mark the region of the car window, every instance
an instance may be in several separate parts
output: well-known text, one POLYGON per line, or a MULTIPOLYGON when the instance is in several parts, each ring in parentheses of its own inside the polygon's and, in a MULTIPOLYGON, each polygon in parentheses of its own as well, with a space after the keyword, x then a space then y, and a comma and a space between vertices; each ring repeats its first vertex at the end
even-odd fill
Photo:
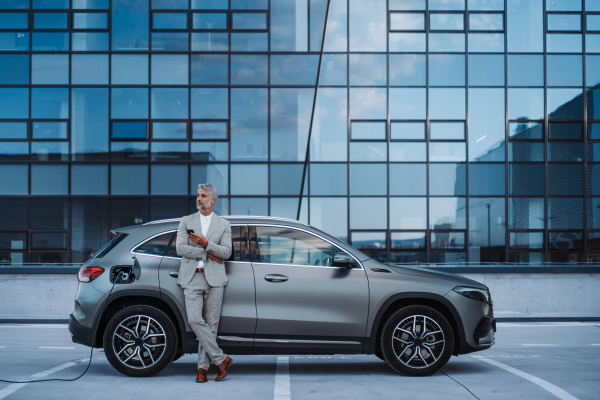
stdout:
POLYGON ((172 257, 181 258, 177 253, 176 247, 177 233, 178 232, 175 232, 168 249, 166 254, 165 255, 165 256, 172 257))
POLYGON ((175 232, 170 232, 158 236, 146 242, 134 250, 137 253, 153 255, 163 256, 175 232))
POLYGON ((260 262, 266 263, 285 264, 316 266, 332 266, 333 255, 341 250, 337 247, 317 237, 305 232, 286 228, 256 226, 256 231, 260 262))

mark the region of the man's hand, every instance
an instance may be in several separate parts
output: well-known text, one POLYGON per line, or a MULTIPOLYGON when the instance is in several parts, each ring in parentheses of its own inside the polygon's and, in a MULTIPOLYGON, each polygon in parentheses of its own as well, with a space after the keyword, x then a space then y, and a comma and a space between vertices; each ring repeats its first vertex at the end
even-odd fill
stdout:
POLYGON ((208 240, 206 239, 204 235, 201 234, 189 233, 187 238, 196 244, 205 248, 206 248, 208 244, 208 240))
POLYGON ((207 253, 207 256, 214 261, 218 262, 220 264, 224 264, 224 260, 210 253, 207 253))

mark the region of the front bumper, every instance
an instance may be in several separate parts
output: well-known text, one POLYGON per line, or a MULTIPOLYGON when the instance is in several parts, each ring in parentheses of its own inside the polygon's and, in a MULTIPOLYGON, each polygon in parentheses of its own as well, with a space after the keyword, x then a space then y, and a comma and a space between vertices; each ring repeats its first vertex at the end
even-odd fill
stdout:
POLYGON ((73 342, 87 346, 91 348, 93 343, 94 337, 94 331, 92 328, 86 327, 82 325, 77 321, 73 315, 70 315, 68 329, 71 334, 73 342))

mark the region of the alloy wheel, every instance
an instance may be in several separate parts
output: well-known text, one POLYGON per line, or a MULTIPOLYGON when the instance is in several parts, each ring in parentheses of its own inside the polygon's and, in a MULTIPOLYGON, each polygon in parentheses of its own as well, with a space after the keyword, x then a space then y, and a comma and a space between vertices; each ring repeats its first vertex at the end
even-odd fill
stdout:
POLYGON ((128 367, 138 369, 142 369, 150 367, 158 362, 165 352, 167 344, 167 336, 164 329, 156 319, 143 315, 135 315, 127 318, 118 325, 114 332, 112 341, 114 353, 121 362, 128 367))
POLYGON ((412 315, 404 319, 396 325, 392 335, 392 348, 396 357, 401 363, 410 368, 419 369, 426 368, 436 363, 444 351, 445 341, 444 335, 441 327, 433 318, 422 315, 412 315))

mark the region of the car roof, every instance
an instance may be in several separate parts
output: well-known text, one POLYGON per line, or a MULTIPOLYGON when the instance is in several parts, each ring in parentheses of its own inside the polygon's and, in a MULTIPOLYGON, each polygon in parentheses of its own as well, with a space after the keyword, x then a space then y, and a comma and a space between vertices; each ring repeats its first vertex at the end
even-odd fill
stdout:
MULTIPOLYGON (((225 219, 231 222, 245 223, 268 222, 270 221, 275 222, 285 222, 302 225, 306 226, 306 224, 300 221, 291 219, 277 217, 267 216, 233 215, 229 215, 225 216, 220 216, 225 219)), ((148 222, 142 225, 147 225, 168 223, 179 222, 182 218, 174 218, 172 219, 167 219, 159 220, 148 222)))

